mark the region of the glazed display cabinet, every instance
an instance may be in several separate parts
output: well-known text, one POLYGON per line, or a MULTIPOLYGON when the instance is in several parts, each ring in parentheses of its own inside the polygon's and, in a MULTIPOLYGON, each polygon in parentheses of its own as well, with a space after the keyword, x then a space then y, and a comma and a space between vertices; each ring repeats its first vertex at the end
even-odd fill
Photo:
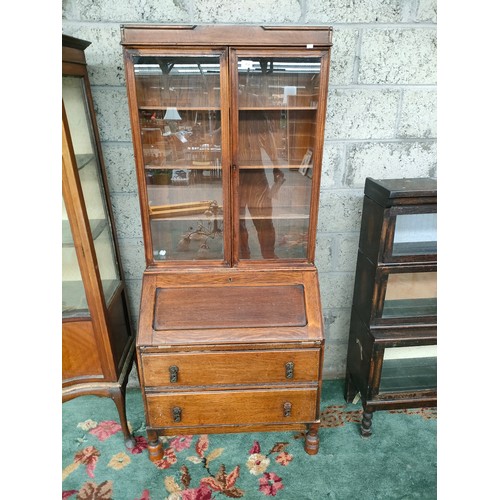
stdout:
POLYGON ((307 431, 305 449, 312 454, 318 451, 319 408, 324 339, 318 281, 314 259, 331 37, 330 27, 196 26, 126 25, 121 29, 146 257, 137 343, 138 369, 146 411, 150 459, 162 458, 158 436, 182 433, 229 432, 298 429, 307 431))
POLYGON ((364 409, 361 430, 363 436, 371 436, 373 411, 386 409, 437 406, 437 182, 432 178, 398 179, 377 180, 366 178, 365 189, 348 347, 345 398, 350 403, 359 393, 364 409))
POLYGON ((62 35, 62 228, 62 356, 63 402, 82 395, 108 396, 115 402, 127 446, 132 446, 134 441, 128 429, 125 410, 125 389, 134 354, 134 338, 132 334, 116 240, 92 101, 84 51, 90 42, 62 35))

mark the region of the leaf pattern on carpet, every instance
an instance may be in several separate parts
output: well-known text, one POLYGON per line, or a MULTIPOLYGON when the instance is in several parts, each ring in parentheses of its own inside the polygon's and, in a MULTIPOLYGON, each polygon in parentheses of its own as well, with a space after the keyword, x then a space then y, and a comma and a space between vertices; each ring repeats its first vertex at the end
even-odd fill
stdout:
MULTIPOLYGON (((362 408, 354 410, 347 410, 347 405, 332 405, 324 408, 320 414, 320 427, 325 428, 334 428, 343 426, 347 423, 361 423, 363 410, 362 408)), ((437 408, 411 408, 409 409, 404 409, 386 410, 392 414, 397 414, 418 415, 425 419, 437 419, 437 408)))
MULTIPOLYGON (((173 475, 166 476, 164 480, 165 490, 168 495, 167 500, 209 500, 220 495, 230 498, 243 498, 246 492, 237 485, 241 470, 241 465, 237 464, 228 472, 224 463, 219 464, 216 471, 211 468, 212 463, 223 456, 225 448, 219 447, 210 450, 210 439, 208 435, 193 436, 188 434, 161 439, 164 444, 163 458, 151 464, 160 470, 167 470, 179 461, 178 454, 186 451, 188 455, 184 460, 191 464, 190 467, 202 467, 204 474, 197 485, 192 485, 192 476, 186 462, 179 467, 180 479, 173 475)), ((254 440, 247 453, 248 457, 244 462, 249 473, 258 478, 254 488, 265 496, 275 496, 286 487, 283 480, 271 467, 287 467, 294 459, 294 455, 286 451, 289 443, 284 441, 276 442, 267 453, 263 453, 259 442, 254 440)), ((113 498, 113 483, 110 479, 100 482, 86 481, 79 489, 63 490, 63 499, 75 496, 76 500, 105 500, 113 498)), ((87 474, 90 478, 94 478, 94 472, 101 453, 97 446, 89 445, 76 452, 73 462, 63 469, 63 481, 81 465, 85 465, 87 474)), ((135 456, 147 449, 147 441, 145 437, 136 435, 134 447, 114 454, 106 466, 116 471, 122 470, 130 465, 135 456)), ((76 425, 102 443, 122 429, 117 422, 107 420, 99 423, 89 419, 76 425)), ((146 488, 138 500, 148 500, 151 496, 146 488)), ((87 439, 81 439, 82 444, 87 439)))
MULTIPOLYGON (((67 450, 78 449, 68 452, 63 463, 63 499, 80 500, 148 500, 159 498, 169 500, 210 500, 216 498, 262 498, 266 496, 286 499, 294 487, 291 473, 297 465, 293 454, 305 436, 305 432, 290 434, 290 442, 267 440, 264 447, 255 437, 245 440, 235 449, 221 447, 220 439, 206 435, 182 435, 166 437, 162 435, 163 453, 162 459, 156 462, 150 462, 147 453, 146 428, 142 419, 133 431, 135 443, 132 448, 124 448, 120 424, 113 420, 88 418, 82 422, 75 421, 75 434, 68 441, 67 450), (123 496, 123 479, 137 466, 156 471, 160 474, 155 489, 150 481, 143 485, 137 484, 134 492, 130 491, 130 496, 123 496), (286 470, 290 464, 295 464, 286 470)), ((349 423, 360 424, 362 416, 362 408, 339 404, 324 407, 320 414, 322 428, 341 427, 349 423)), ((416 409, 388 410, 383 413, 401 413, 418 416, 425 420, 437 419, 436 408, 418 408, 416 409)))

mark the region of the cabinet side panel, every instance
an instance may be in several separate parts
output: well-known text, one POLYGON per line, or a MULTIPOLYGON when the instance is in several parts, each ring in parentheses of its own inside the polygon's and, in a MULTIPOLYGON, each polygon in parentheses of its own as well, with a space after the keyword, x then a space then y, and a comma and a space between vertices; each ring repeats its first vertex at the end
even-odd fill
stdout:
POLYGON ((378 263, 381 252, 382 233, 384 217, 384 208, 379 205, 365 195, 363 203, 363 212, 361 224, 359 244, 359 250, 373 263, 378 263))
POLYGON ((102 379, 103 375, 98 354, 98 350, 91 321, 77 321, 73 322, 64 322, 62 326, 62 360, 63 374, 62 372, 63 383, 78 378, 97 378, 102 379))
POLYGON ((131 331, 128 323, 127 310, 123 289, 115 298, 109 309, 109 317, 111 344, 115 365, 120 372, 124 360, 131 335, 131 331))

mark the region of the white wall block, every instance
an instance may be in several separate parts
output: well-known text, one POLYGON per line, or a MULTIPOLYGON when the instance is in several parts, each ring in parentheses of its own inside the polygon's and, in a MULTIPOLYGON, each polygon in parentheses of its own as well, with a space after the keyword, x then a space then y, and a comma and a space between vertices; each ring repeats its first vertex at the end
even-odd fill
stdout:
POLYGON ((403 90, 400 120, 398 130, 398 137, 433 138, 437 138, 437 94, 435 89, 430 90, 403 90))
POLYGON ((436 142, 412 142, 410 143, 366 143, 351 146, 348 153, 346 175, 344 181, 347 186, 364 188, 366 177, 380 178, 419 177, 435 176, 436 171, 436 142))
POLYGON ((111 193, 137 193, 137 182, 135 161, 132 147, 130 143, 126 142, 105 142, 102 146, 104 161, 106 168, 108 182, 109 188, 111 193))
POLYGON ((116 193, 111 199, 112 208, 114 215, 116 225, 117 237, 121 239, 128 238, 142 238, 143 234, 142 229, 140 214, 139 198, 137 193, 125 194, 116 193))
POLYGON ((104 142, 109 141, 126 141, 130 143, 131 139, 130 119, 129 116, 127 96, 125 88, 111 87, 97 87, 92 90, 98 128, 100 133, 101 140, 104 142))
POLYGON ((437 45, 435 29, 370 29, 363 34, 359 70, 359 84, 436 84, 436 67, 435 63, 437 45))
POLYGON ((393 138, 395 134, 400 96, 399 90, 380 90, 376 89, 360 90, 339 90, 331 89, 327 114, 326 139, 378 139, 393 138))
POLYGON ((309 0, 307 13, 305 17, 306 21, 312 23, 316 22, 325 23, 371 23, 382 22, 387 23, 400 21, 402 13, 402 5, 409 0, 373 0, 369 1, 347 0, 309 0))
POLYGON ((114 0, 79 0, 75 1, 63 1, 63 19, 86 21, 111 22, 125 22, 129 23, 136 22, 189 22, 189 11, 182 5, 190 3, 173 0, 122 0, 118 1, 114 0))
POLYGON ((355 62, 357 49, 358 39, 360 35, 360 30, 356 29, 341 29, 333 28, 332 41, 331 60, 329 78, 329 85, 349 85, 353 83, 355 62))
POLYGON ((193 14, 196 21, 207 23, 239 23, 243 24, 268 23, 296 23, 300 20, 301 14, 301 6, 299 0, 275 0, 271 3, 267 0, 233 0, 229 2, 218 0, 205 0, 193 2, 194 9, 193 14))
POLYGON ((320 194, 320 205, 318 223, 318 232, 338 232, 359 230, 360 226, 362 205, 362 192, 356 192, 349 190, 335 190, 333 191, 325 191, 320 194))

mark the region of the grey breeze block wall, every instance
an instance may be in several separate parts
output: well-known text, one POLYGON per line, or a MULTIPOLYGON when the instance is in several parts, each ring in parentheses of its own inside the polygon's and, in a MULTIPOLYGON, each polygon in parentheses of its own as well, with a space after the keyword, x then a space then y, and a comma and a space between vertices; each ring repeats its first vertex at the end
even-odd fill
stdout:
MULTIPOLYGON (((223 0, 63 0, 62 25, 63 33, 91 41, 86 54, 120 247, 134 327, 137 325, 142 274, 145 264, 141 223, 120 37, 120 23, 208 24, 219 23, 244 24, 329 25, 333 27, 333 40, 317 240, 316 264, 319 272, 326 341, 326 350, 323 377, 329 379, 344 377, 364 182, 366 177, 383 178, 436 176, 436 0, 223 0)), ((130 384, 137 382, 133 375, 130 384)))

